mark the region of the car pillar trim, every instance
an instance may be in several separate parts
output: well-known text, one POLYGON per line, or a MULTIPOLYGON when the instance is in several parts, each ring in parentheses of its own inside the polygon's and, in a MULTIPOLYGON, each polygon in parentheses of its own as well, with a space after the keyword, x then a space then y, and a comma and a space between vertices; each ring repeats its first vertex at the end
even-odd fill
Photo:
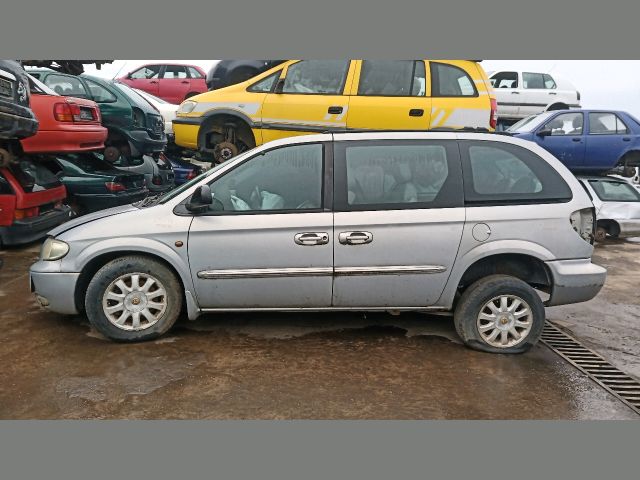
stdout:
POLYGON ((225 269, 201 271, 196 275, 201 279, 222 279, 245 278, 290 277, 327 276, 386 275, 415 274, 431 274, 444 273, 448 268, 436 265, 424 265, 422 266, 384 266, 362 267, 337 267, 334 269, 330 267, 288 268, 237 269, 225 269))

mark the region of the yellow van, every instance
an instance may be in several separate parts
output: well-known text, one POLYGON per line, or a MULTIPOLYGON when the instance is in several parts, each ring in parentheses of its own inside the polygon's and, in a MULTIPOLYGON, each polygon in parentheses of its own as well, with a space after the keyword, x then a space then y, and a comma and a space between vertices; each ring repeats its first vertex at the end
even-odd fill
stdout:
POLYGON ((180 105, 173 123, 176 145, 213 155, 216 162, 225 161, 243 151, 272 140, 290 136, 329 131, 342 132, 353 130, 425 130, 437 128, 461 128, 468 127, 494 129, 496 124, 496 102, 491 85, 484 70, 476 61, 461 60, 291 60, 244 82, 191 97, 180 105))

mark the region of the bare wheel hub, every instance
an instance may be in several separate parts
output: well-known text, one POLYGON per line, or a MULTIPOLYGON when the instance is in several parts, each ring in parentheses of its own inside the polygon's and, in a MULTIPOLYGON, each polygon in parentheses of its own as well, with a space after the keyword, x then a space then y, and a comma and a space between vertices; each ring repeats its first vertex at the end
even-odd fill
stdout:
POLYGON ((131 331, 147 329, 157 323, 167 309, 167 297, 165 288, 159 280, 151 275, 143 273, 127 273, 115 279, 106 289, 102 301, 103 311, 110 323, 121 329, 131 331))
POLYGON ((512 347, 522 342, 528 335, 533 325, 533 315, 530 306, 521 298, 515 295, 501 295, 490 300, 482 307, 478 315, 476 324, 478 331, 485 342, 492 347, 503 348, 512 347))
POLYGON ((238 148, 233 143, 225 141, 217 144, 214 150, 214 155, 216 160, 222 162, 227 161, 232 158, 238 154, 238 148))

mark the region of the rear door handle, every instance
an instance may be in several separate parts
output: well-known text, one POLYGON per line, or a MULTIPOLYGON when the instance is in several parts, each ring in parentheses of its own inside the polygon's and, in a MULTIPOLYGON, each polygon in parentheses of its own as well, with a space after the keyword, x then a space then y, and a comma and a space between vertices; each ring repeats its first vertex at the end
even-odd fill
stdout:
POLYGON ((328 109, 328 113, 331 114, 341 114, 343 111, 343 107, 341 106, 330 106, 328 109))
POLYGON ((150 84, 156 84, 159 82, 155 81, 152 80, 151 82, 150 80, 150 84))
POLYGON ((581 140, 581 138, 572 138, 572 141, 575 142, 580 142, 581 140))
POLYGON ((373 239, 373 236, 371 232, 359 231, 353 231, 351 232, 343 232, 339 233, 339 243, 345 245, 359 245, 371 243, 373 239))
POLYGON ((303 233, 299 233, 294 236, 294 240, 297 245, 307 246, 322 245, 329 243, 329 236, 327 232, 305 232, 303 233))
POLYGON ((409 116, 415 117, 419 117, 423 116, 424 112, 424 110, 422 109, 410 109, 409 114, 409 116))
POLYGON ((626 142, 628 142, 632 139, 628 137, 627 137, 623 137, 622 140, 626 142))
POLYGON ((514 91, 512 91, 511 94, 520 94, 520 92, 514 91))
POLYGON ((555 92, 547 92, 551 95, 557 95, 557 93, 555 92))
POLYGON ((183 84, 189 84, 189 81, 183 80, 185 81, 180 82, 183 84))

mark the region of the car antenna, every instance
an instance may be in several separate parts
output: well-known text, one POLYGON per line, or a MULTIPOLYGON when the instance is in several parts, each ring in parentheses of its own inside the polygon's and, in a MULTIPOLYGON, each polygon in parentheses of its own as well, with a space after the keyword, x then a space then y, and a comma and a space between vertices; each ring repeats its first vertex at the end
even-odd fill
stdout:
POLYGON ((128 64, 128 60, 125 60, 123 65, 122 66, 112 78, 112 80, 115 80, 118 76, 124 67, 128 64))

